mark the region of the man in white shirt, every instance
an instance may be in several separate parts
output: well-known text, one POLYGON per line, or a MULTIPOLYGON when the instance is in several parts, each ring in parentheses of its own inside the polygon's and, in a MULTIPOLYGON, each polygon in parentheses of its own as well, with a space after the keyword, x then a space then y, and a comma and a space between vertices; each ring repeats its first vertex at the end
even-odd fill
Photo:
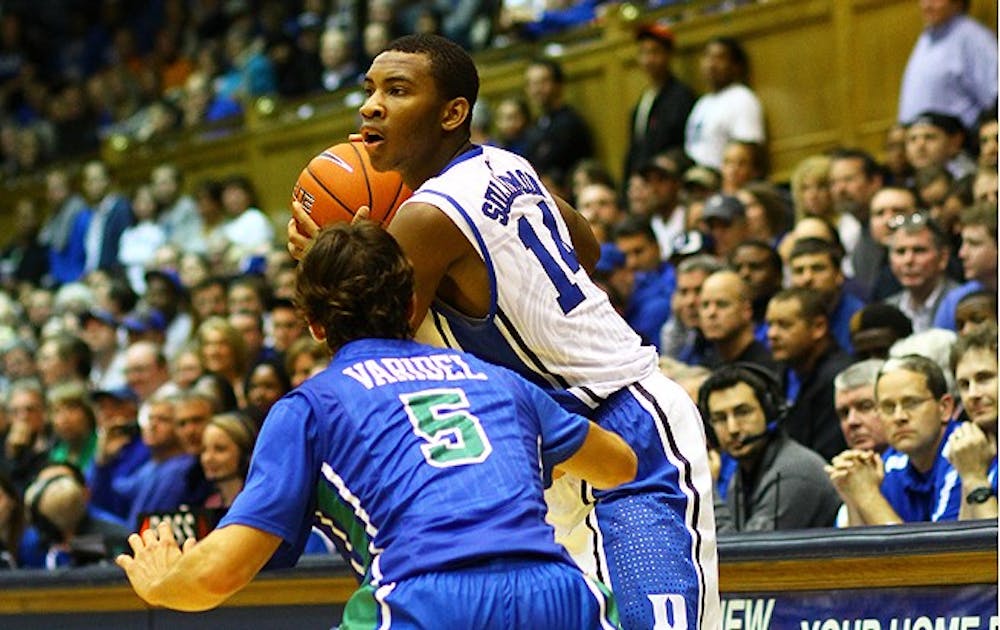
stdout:
POLYGON ((708 41, 699 64, 710 91, 698 99, 687 121, 686 128, 685 152, 698 164, 721 169, 723 149, 730 140, 764 143, 765 137, 763 110, 759 99, 745 83, 748 67, 748 58, 742 46, 735 39, 720 37, 708 41))
POLYGON ((894 230, 889 244, 889 260, 891 271, 904 289, 886 298, 885 302, 900 309, 911 320, 914 333, 922 332, 932 327, 934 316, 945 294, 957 286, 956 282, 945 275, 949 256, 948 238, 938 225, 921 213, 907 216, 900 216, 893 223, 894 230))

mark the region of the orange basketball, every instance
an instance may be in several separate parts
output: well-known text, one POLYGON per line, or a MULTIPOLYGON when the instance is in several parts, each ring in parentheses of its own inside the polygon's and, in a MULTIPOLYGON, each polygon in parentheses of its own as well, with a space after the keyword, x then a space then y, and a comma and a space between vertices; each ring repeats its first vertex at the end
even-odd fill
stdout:
POLYGON ((360 142, 344 142, 330 147, 312 159, 300 174, 292 192, 292 200, 300 202, 318 225, 322 226, 335 221, 350 221, 361 206, 368 206, 370 210, 369 220, 380 222, 384 226, 388 225, 398 208, 413 192, 403 183, 400 173, 392 171, 378 172, 372 167, 367 152, 360 142))

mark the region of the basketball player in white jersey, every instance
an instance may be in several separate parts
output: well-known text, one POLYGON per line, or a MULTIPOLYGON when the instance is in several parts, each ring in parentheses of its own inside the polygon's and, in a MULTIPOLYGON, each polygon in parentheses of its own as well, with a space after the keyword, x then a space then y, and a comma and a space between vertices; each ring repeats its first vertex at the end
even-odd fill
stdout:
MULTIPOLYGON (((573 557, 615 590, 623 628, 649 629, 716 628, 720 625, 715 528, 704 432, 696 409, 681 387, 659 374, 655 349, 642 343, 586 273, 597 260, 598 246, 584 218, 545 190, 533 168, 523 158, 499 149, 470 143, 470 113, 478 92, 478 75, 471 57, 458 46, 439 36, 417 35, 398 39, 374 60, 363 82, 367 98, 361 108, 361 138, 376 170, 396 170, 416 193, 402 206, 388 229, 414 264, 416 289, 414 328, 428 315, 445 343, 512 369, 545 389, 561 404, 620 434, 639 455, 639 474, 634 482, 604 493, 578 484, 572 494, 595 504, 575 533, 589 544, 573 557)), ((300 258, 319 228, 296 203, 288 229, 290 252, 300 258)), ((568 525, 558 513, 552 520, 568 525)))

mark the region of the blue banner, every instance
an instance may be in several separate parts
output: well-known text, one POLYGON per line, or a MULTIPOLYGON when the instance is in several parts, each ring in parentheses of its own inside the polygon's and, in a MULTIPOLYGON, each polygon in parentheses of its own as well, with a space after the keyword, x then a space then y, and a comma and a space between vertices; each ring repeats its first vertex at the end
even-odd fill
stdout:
POLYGON ((782 592, 778 594, 756 593, 723 596, 721 630, 1000 630, 1000 617, 998 613, 998 589, 996 585, 951 586, 851 589, 821 591, 782 592))

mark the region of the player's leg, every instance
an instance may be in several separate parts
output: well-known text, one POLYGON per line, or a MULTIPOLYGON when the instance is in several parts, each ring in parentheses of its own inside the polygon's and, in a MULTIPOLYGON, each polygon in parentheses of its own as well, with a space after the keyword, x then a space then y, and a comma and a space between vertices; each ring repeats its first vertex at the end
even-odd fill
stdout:
POLYGON ((635 481, 608 492, 594 492, 598 504, 585 522, 592 535, 598 577, 611 585, 617 599, 623 628, 674 630, 718 627, 720 622, 717 559, 711 483, 702 425, 696 409, 681 387, 657 374, 615 395, 600 410, 599 424, 621 434, 639 456, 639 471, 635 481))

